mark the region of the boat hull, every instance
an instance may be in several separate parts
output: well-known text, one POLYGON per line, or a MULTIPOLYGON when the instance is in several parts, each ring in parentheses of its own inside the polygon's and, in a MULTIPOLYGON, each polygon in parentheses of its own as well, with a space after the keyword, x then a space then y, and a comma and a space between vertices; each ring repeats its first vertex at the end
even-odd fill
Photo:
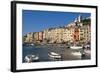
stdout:
POLYGON ((72 46, 69 48, 74 49, 82 49, 84 47, 78 46, 72 46))
POLYGON ((34 55, 29 55, 25 57, 25 62, 30 63, 30 62, 34 62, 39 60, 39 57, 34 55))
POLYGON ((55 59, 61 59, 61 55, 60 55, 56 53, 52 52, 48 54, 49 57, 55 59))

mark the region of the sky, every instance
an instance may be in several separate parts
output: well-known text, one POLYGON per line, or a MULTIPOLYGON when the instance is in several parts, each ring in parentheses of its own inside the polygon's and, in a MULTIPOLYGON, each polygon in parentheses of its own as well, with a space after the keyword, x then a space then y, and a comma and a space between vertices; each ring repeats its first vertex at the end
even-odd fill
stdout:
POLYGON ((43 31, 45 29, 51 28, 55 28, 60 26, 64 26, 68 24, 69 23, 73 22, 75 19, 76 18, 80 15, 82 15, 83 18, 88 17, 92 16, 91 15, 90 13, 83 13, 69 12, 60 12, 56 11, 58 12, 52 11, 43 11, 29 10, 23 10, 22 13, 22 34, 24 35, 30 32, 36 32, 43 31))

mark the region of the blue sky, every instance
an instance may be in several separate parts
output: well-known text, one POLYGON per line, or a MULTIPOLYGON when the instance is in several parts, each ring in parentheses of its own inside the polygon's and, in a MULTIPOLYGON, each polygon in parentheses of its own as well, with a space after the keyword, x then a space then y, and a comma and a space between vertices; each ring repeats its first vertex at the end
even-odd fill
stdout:
POLYGON ((62 12, 48 11, 43 11, 29 10, 23 10, 22 13, 22 27, 23 25, 22 30, 22 34, 24 35, 30 32, 36 32, 41 31, 48 28, 53 28, 51 27, 55 28, 54 27, 64 26, 71 22, 73 22, 75 19, 76 18, 81 14, 83 18, 88 17, 92 14, 88 13, 82 13, 68 12, 62 12))

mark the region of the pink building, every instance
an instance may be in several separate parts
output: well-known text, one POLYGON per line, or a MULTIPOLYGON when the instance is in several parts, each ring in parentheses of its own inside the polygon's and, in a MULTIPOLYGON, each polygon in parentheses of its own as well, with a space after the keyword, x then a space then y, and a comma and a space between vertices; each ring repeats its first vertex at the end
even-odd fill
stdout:
POLYGON ((39 41, 43 41, 43 32, 38 32, 38 39, 39 41))

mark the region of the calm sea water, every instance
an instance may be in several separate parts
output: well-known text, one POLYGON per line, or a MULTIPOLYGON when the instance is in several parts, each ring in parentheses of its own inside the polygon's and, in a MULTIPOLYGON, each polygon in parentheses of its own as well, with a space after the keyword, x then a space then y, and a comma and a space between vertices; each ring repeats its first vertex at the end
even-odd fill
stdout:
POLYGON ((23 62, 26 62, 24 60, 25 56, 31 54, 38 55, 39 57, 39 62, 48 61, 55 61, 51 59, 50 58, 48 55, 48 53, 53 52, 60 54, 61 54, 62 58, 61 60, 63 61, 66 60, 79 60, 86 59, 90 59, 90 56, 87 56, 80 58, 71 54, 71 52, 75 52, 76 51, 65 47, 52 47, 54 46, 48 47, 42 47, 28 46, 23 46, 23 54, 22 52, 23 56, 23 62))

